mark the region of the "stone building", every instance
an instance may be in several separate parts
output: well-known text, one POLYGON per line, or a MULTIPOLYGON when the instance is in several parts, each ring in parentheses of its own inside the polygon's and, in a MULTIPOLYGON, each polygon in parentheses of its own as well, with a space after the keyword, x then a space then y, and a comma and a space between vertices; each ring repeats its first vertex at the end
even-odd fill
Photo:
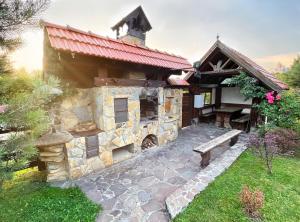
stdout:
POLYGON ((117 40, 97 35, 91 32, 85 32, 71 27, 42 22, 44 33, 44 78, 47 79, 51 75, 58 76, 63 82, 75 88, 75 93, 65 97, 50 110, 53 120, 53 132, 42 137, 38 143, 40 151, 40 160, 46 163, 48 174, 47 181, 74 179, 106 167, 131 157, 142 150, 157 145, 162 145, 177 138, 179 128, 182 126, 182 88, 169 85, 167 81, 170 75, 178 75, 191 69, 191 64, 184 58, 156 50, 152 50, 145 46, 146 32, 152 28, 141 7, 140 6, 111 28, 117 31, 117 40), (119 37, 119 29, 125 25, 129 28, 124 36, 119 37))

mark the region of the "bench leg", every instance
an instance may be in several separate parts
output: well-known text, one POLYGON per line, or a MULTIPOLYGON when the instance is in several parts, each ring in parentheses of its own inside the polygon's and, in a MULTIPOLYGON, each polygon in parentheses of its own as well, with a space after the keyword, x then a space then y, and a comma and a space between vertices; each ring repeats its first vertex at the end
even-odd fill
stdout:
POLYGON ((236 136, 232 138, 231 138, 230 142, 230 146, 231 146, 235 145, 238 140, 239 135, 238 137, 238 135, 236 136))
POLYGON ((232 128, 230 124, 230 116, 226 115, 225 117, 224 115, 224 128, 232 129, 230 128, 232 128))
POLYGON ((202 157, 201 162, 201 167, 204 168, 209 165, 211 155, 209 150, 208 152, 201 154, 201 159, 202 157))
POLYGON ((215 124, 217 127, 221 127, 222 125, 222 118, 220 114, 217 114, 216 116, 216 120, 215 124))

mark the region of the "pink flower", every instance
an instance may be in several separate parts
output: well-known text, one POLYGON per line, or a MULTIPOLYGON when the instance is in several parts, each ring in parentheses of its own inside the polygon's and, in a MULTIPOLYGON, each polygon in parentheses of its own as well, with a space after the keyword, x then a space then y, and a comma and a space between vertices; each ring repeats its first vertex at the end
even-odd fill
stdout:
POLYGON ((268 103, 271 104, 275 103, 274 102, 274 100, 272 99, 268 99, 268 103))
POLYGON ((6 111, 7 105, 0 105, 0 113, 4 113, 6 111))
POLYGON ((278 94, 276 97, 276 100, 280 100, 281 99, 281 95, 278 94))

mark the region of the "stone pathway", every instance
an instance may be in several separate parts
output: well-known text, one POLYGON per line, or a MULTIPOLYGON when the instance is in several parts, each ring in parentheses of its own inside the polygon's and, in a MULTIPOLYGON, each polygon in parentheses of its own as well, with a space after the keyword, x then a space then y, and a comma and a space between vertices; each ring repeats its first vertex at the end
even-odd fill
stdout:
POLYGON ((171 195, 167 197, 166 201, 166 205, 171 218, 173 218, 188 206, 188 205, 194 198, 198 194, 206 188, 209 184, 215 180, 215 178, 225 171, 240 155, 247 147, 244 142, 239 142, 226 151, 212 162, 192 179, 187 182, 186 184, 174 191, 171 195))
MULTIPOLYGON (((103 209, 96 221, 135 221, 139 222, 148 221, 169 221, 169 214, 167 211, 165 201, 169 195, 195 177, 198 173, 202 171, 200 167, 200 155, 191 150, 195 147, 225 133, 227 130, 214 127, 214 125, 202 124, 197 127, 190 127, 182 130, 176 140, 163 146, 151 148, 137 156, 96 173, 79 179, 75 182, 86 194, 92 200, 102 205, 103 209)), ((212 153, 212 158, 215 158, 228 149, 228 146, 224 145, 216 149, 212 153)))

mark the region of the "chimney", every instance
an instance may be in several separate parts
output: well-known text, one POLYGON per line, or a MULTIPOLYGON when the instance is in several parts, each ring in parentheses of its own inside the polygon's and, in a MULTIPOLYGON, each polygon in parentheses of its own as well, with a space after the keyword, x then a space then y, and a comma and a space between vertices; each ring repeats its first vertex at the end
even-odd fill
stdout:
POLYGON ((112 28, 113 31, 116 31, 117 39, 120 39, 131 44, 137 44, 135 45, 145 46, 146 34, 146 32, 152 29, 152 28, 141 6, 139 6, 120 21, 114 26, 112 28), (128 27, 128 29, 126 35, 120 37, 119 34, 119 29, 123 27, 125 23, 128 27))

